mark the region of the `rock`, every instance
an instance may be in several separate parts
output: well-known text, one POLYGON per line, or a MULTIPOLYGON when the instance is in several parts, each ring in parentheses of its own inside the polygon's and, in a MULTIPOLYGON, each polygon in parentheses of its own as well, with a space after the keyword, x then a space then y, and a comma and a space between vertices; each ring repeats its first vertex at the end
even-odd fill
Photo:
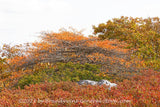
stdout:
POLYGON ((98 85, 101 85, 106 84, 108 86, 113 87, 117 86, 117 84, 109 82, 108 80, 100 80, 98 83, 98 85))
POLYGON ((93 85, 97 85, 98 83, 98 82, 90 80, 82 80, 76 83, 80 84, 78 85, 84 85, 82 84, 90 85, 88 84, 93 85))
POLYGON ((117 85, 117 84, 109 82, 108 80, 101 80, 97 82, 98 81, 86 80, 81 80, 78 82, 76 82, 80 85, 85 85, 83 84, 90 85, 104 85, 109 86, 109 91, 111 88, 112 87, 116 87, 117 85))
POLYGON ((117 84, 109 82, 108 80, 100 80, 98 83, 98 85, 103 85, 104 84, 108 86, 109 86, 109 91, 111 88, 112 87, 116 87, 117 85, 117 84))

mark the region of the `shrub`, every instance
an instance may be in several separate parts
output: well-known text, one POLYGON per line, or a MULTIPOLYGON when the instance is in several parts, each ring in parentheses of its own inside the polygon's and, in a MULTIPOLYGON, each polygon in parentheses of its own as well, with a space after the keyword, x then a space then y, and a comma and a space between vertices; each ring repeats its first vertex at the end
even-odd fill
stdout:
POLYGON ((53 67, 51 68, 39 69, 39 71, 36 71, 32 74, 26 75, 19 79, 18 83, 16 87, 21 86, 19 87, 24 88, 25 85, 34 84, 46 81, 50 82, 54 82, 54 81, 58 82, 63 81, 76 81, 88 79, 98 81, 102 79, 111 79, 106 75, 102 75, 101 71, 100 70, 100 65, 88 64, 89 63, 83 64, 77 63, 75 64, 71 62, 67 62, 69 63, 58 63, 53 66, 57 66, 55 68, 53 67))

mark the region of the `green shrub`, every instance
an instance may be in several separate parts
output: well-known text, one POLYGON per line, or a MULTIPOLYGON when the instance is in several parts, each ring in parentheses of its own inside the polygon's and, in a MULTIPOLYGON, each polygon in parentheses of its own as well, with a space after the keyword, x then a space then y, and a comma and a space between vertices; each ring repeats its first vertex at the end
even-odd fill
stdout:
POLYGON ((110 79, 106 74, 105 76, 101 75, 102 72, 100 70, 100 65, 88 64, 89 63, 83 64, 75 63, 77 64, 75 64, 71 62, 67 62, 69 63, 58 63, 54 65, 54 66, 56 65, 56 68, 52 67, 53 68, 40 69, 39 71, 35 71, 33 74, 27 75, 26 75, 19 80, 18 83, 17 87, 20 86, 22 88, 24 88, 25 85, 34 84, 46 81, 50 82, 54 82, 54 81, 58 82, 63 81, 76 81, 88 79, 98 81, 102 79, 110 79))
POLYGON ((26 75, 18 81, 18 86, 20 86, 20 88, 24 88, 25 85, 28 85, 29 87, 29 84, 34 84, 42 82, 46 81, 44 80, 47 79, 48 75, 46 75, 46 74, 42 72, 43 73, 40 73, 32 75, 26 75))

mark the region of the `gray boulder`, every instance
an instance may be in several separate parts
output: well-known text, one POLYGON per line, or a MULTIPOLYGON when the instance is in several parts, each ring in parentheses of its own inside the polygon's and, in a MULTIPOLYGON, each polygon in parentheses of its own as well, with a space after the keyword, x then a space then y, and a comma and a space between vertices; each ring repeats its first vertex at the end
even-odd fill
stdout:
POLYGON ((98 86, 103 85, 109 86, 109 91, 111 88, 112 87, 116 87, 118 85, 114 83, 109 82, 111 81, 105 80, 101 80, 97 82, 98 81, 86 80, 81 80, 77 82, 79 85, 85 85, 83 84, 90 85, 100 85, 98 86))
POLYGON ((98 82, 90 80, 81 80, 78 82, 76 82, 80 85, 85 85, 83 84, 90 85, 97 85, 98 83, 98 82))

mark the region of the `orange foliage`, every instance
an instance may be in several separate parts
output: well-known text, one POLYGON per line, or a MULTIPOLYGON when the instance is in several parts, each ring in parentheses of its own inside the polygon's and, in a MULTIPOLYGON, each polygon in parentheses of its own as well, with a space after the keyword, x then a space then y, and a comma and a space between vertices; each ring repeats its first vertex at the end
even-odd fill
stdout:
MULTIPOLYGON (((58 106, 62 107, 69 106, 73 107, 78 106, 105 106, 152 106, 156 106, 160 105, 160 84, 159 86, 160 78, 160 73, 155 71, 149 70, 139 72, 139 75, 137 74, 129 80, 124 80, 121 82, 115 82, 119 85, 115 88, 110 89, 112 90, 107 90, 105 86, 80 86, 73 82, 43 83, 27 86, 23 89, 12 89, 12 85, 17 83, 18 79, 26 75, 45 68, 56 68, 55 62, 63 62, 67 61, 89 63, 97 64, 101 64, 104 69, 101 73, 95 75, 106 76, 111 76, 108 74, 113 72, 111 71, 116 71, 115 73, 126 71, 128 71, 120 75, 131 75, 132 71, 132 67, 134 68, 133 72, 138 71, 138 67, 142 67, 145 66, 143 62, 135 59, 130 60, 130 49, 123 49, 128 45, 124 42, 120 42, 117 40, 105 40, 101 41, 96 37, 84 37, 83 35, 72 32, 62 31, 58 33, 51 33, 41 36, 42 40, 39 42, 32 43, 32 44, 28 49, 26 55, 17 56, 17 52, 15 55, 10 54, 7 56, 12 56, 7 60, 12 67, 16 68, 16 72, 11 72, 7 77, 0 80, 2 87, 4 84, 11 89, 2 89, 2 92, 0 92, 0 105, 5 106, 29 106, 33 107, 46 106, 58 106), (75 103, 71 102, 67 103, 54 103, 49 101, 61 100, 96 100, 103 101, 107 99, 108 103, 96 102, 79 102, 75 103), (134 66, 134 64, 139 64, 139 66, 134 66), (47 100, 49 102, 43 102, 47 100), (30 63, 32 67, 29 66, 30 63)), ((8 51, 11 48, 7 46, 8 51)))

